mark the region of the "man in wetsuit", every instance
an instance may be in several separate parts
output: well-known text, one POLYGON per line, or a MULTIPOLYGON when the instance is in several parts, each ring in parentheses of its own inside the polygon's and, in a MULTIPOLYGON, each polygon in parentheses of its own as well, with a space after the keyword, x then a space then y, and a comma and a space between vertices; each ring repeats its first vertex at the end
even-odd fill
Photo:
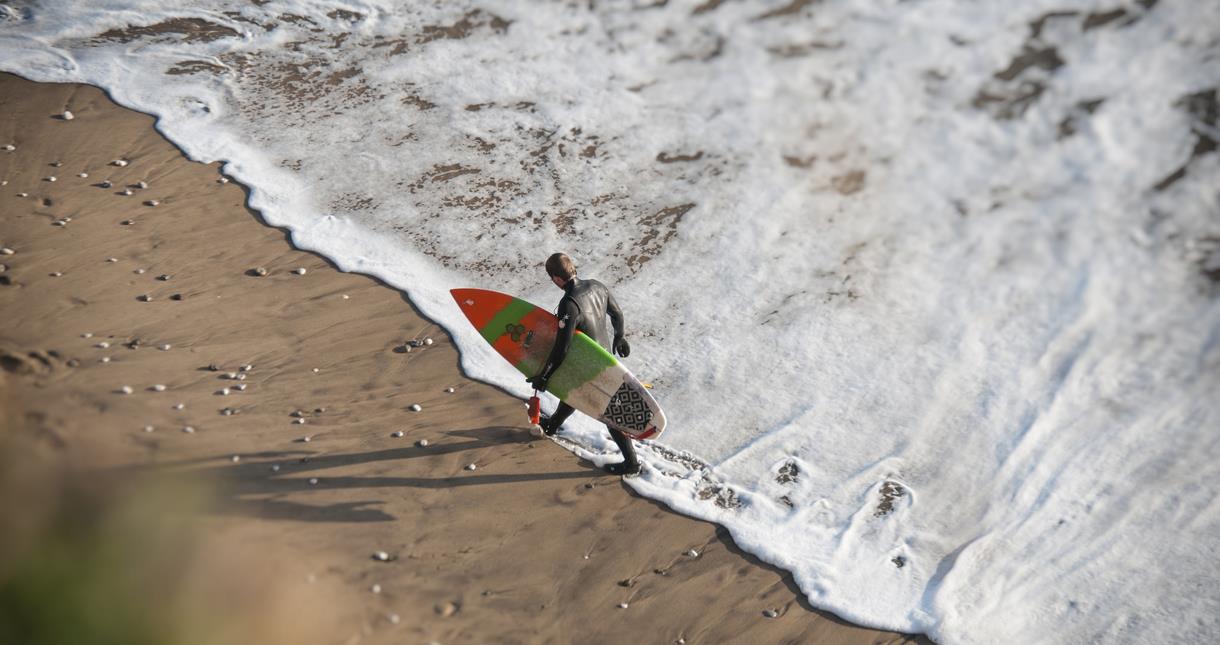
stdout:
MULTIPOLYGON (((553 283, 564 291, 557 313, 559 328, 555 343, 540 373, 526 380, 539 390, 545 390, 550 377, 562 363, 568 351, 574 332, 579 331, 623 358, 629 356, 630 348, 624 337, 624 323, 622 313, 609 290, 604 284, 592 279, 578 279, 576 269, 570 257, 562 253, 555 253, 546 260, 546 270, 553 283), (612 323, 614 333, 612 342, 605 325, 607 315, 612 323)), ((620 431, 607 426, 608 431, 624 456, 624 461, 605 466, 610 473, 631 476, 639 474, 641 468, 630 438, 620 431)), ((554 435, 575 409, 561 401, 554 414, 542 420, 542 429, 548 436, 554 435)))

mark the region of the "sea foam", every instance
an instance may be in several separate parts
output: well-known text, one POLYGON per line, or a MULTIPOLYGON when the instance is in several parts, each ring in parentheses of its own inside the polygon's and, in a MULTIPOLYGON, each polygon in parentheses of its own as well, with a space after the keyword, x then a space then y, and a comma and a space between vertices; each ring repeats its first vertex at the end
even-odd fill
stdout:
MULTIPOLYGON (((38 81, 95 83, 125 106, 158 115, 157 127, 195 160, 224 162, 224 172, 251 187, 250 203, 272 224, 291 228, 294 243, 393 284, 453 334, 467 372, 525 396, 528 386, 470 328, 447 294, 452 286, 492 287, 548 305, 558 300, 540 265, 554 249, 573 253, 583 274, 609 283, 627 314, 632 370, 652 385, 672 424, 661 441, 640 449, 648 468, 631 486, 679 511, 721 523, 743 548, 789 571, 812 603, 864 624, 927 634, 944 643, 1204 642, 1220 637, 1216 552, 1220 547, 1220 303, 1220 240, 1217 102, 1220 14, 1187 0, 978 2, 960 0, 536 3, 273 0, 267 2, 104 0, 0 4, 0 67, 38 81)), ((577 418, 563 443, 600 463, 618 458, 598 424, 577 418)))

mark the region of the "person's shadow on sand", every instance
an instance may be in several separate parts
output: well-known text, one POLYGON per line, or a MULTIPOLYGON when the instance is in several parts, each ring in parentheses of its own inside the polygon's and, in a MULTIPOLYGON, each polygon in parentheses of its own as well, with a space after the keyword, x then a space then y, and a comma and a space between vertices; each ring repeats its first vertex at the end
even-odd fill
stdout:
POLYGON ((426 446, 412 445, 360 453, 322 454, 307 450, 273 451, 244 454, 234 463, 230 454, 182 460, 149 466, 122 467, 111 472, 177 474, 200 477, 214 486, 216 497, 212 509, 214 513, 256 517, 264 519, 327 522, 374 522, 395 521, 395 517, 376 507, 385 502, 377 499, 317 505, 282 499, 289 494, 322 490, 368 488, 416 488, 439 489, 491 484, 503 484, 550 480, 587 478, 601 474, 601 470, 586 461, 580 461, 581 470, 572 472, 484 474, 464 470, 447 476, 425 477, 326 475, 327 470, 381 461, 398 461, 422 457, 434 457, 497 445, 529 443, 530 438, 517 428, 491 427, 443 432, 450 437, 470 438, 459 443, 437 443, 426 446))

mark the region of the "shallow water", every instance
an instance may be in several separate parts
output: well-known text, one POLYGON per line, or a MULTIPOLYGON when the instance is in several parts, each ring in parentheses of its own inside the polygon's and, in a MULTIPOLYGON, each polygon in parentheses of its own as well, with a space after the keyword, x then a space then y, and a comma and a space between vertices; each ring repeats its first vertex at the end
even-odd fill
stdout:
MULTIPOLYGON (((742 547, 791 571, 812 603, 867 625, 924 632, 943 642, 1197 642, 1220 636, 1217 572, 1220 402, 1220 232, 1217 88, 1220 84, 1220 15, 1191 2, 897 2, 424 3, 332 1, 106 1, 0 3, 0 68, 37 80, 99 84, 122 104, 158 115, 158 128, 196 160, 225 160, 225 172, 253 188, 251 202, 271 223, 291 227, 295 243, 395 285, 455 335, 469 373, 525 395, 527 386, 469 327, 446 293, 457 285, 494 288, 550 305, 559 298, 540 267, 550 251, 567 250, 586 275, 610 284, 627 314, 634 372, 653 384, 672 424, 660 443, 642 449, 649 468, 633 487, 686 513, 725 524, 742 547)), ((599 461, 616 459, 605 433, 586 420, 573 423, 574 449, 599 461)))

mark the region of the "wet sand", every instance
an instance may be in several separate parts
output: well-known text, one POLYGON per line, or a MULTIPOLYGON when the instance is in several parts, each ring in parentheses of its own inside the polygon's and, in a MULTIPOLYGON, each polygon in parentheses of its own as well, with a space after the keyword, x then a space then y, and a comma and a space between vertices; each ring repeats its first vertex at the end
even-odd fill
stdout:
POLYGON ((208 481, 210 501, 189 519, 191 528, 246 554, 232 561, 260 563, 246 571, 273 621, 299 622, 293 629, 261 633, 258 641, 337 643, 470 642, 903 643, 915 638, 855 627, 808 606, 788 575, 738 550, 721 528, 672 513, 552 443, 527 436, 523 403, 488 385, 463 378, 448 335, 416 312, 400 293, 367 276, 340 272, 319 256, 293 249, 285 232, 265 225, 246 206, 242 186, 220 182, 219 166, 189 162, 154 130, 152 117, 114 106, 96 87, 41 84, 0 74, 0 147, 0 180, 0 247, 10 248, 0 278, 0 434, 39 459, 119 480, 154 473, 208 481), (405 351, 404 342, 428 338, 434 343, 405 351))

